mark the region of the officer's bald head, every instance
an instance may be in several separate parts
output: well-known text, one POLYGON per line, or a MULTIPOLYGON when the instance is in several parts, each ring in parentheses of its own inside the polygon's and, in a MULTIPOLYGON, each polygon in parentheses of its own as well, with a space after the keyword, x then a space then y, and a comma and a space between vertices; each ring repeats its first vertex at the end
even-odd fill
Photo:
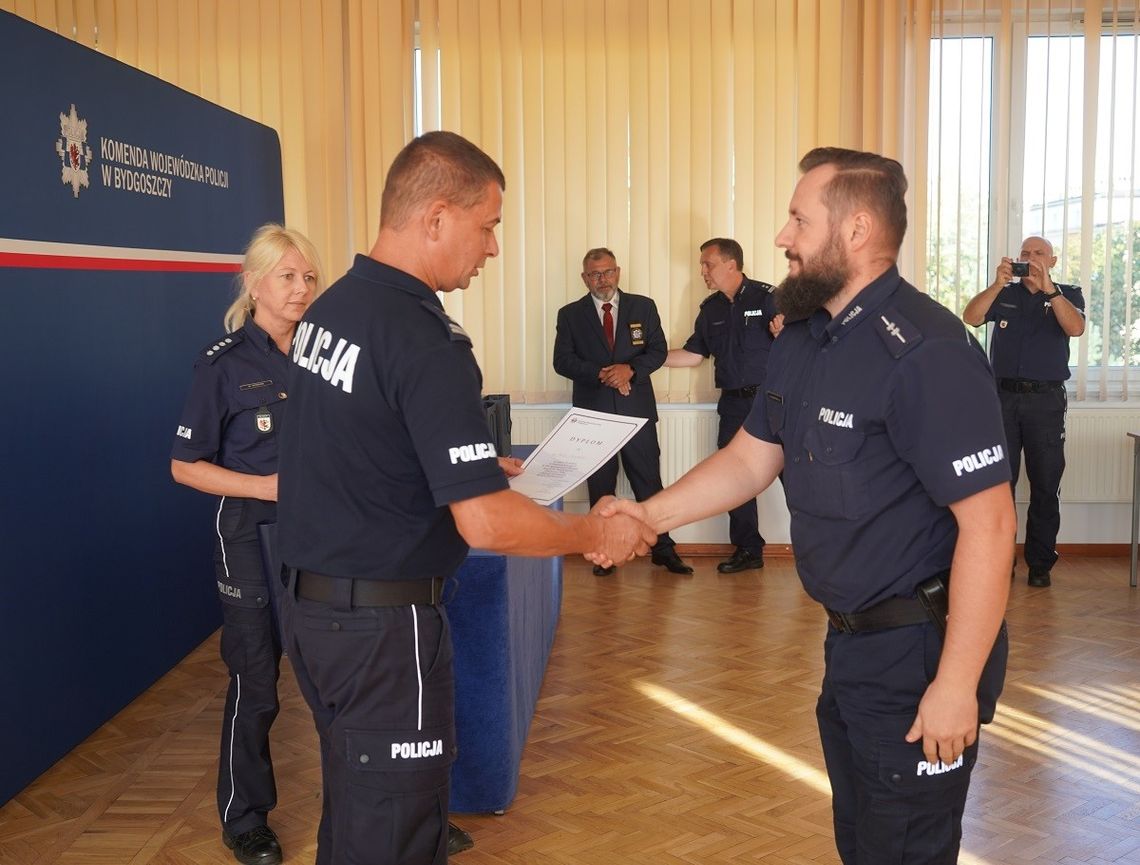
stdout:
POLYGON ((435 201, 443 201, 465 210, 482 200, 490 183, 495 183, 505 191, 505 177, 496 162, 478 147, 463 137, 451 132, 435 131, 419 136, 403 148, 389 169, 381 201, 381 229, 402 229, 416 212, 435 201))

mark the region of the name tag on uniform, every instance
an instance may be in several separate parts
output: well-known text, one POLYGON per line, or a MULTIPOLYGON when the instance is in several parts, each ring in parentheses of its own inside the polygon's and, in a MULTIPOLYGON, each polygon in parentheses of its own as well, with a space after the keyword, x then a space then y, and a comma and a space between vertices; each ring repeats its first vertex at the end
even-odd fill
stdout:
POLYGON ((644 337, 643 324, 636 322, 631 322, 629 326, 631 342, 634 346, 644 345, 644 337))

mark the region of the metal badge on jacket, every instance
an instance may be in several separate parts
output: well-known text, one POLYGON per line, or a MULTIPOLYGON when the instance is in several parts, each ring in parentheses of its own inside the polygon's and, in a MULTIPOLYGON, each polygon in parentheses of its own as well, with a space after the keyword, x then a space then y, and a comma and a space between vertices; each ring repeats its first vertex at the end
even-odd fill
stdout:
POLYGON ((630 322, 629 326, 631 341, 634 346, 645 345, 643 325, 639 322, 630 322))

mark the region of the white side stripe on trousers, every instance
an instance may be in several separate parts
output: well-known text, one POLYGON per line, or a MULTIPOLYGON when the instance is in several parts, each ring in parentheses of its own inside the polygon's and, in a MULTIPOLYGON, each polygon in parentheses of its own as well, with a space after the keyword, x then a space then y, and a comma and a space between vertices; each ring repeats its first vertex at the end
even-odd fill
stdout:
MULTIPOLYGON (((241 678, 239 674, 235 676, 236 682, 236 691, 233 717, 231 721, 230 742, 228 760, 228 766, 231 783, 231 793, 222 817, 223 823, 228 819, 228 812, 236 794, 236 781, 233 770, 234 742, 234 733, 240 705, 241 678)), ((224 495, 220 501, 216 519, 216 531, 219 539, 223 568, 228 582, 230 578, 225 543, 220 528, 220 517, 225 500, 224 495)))
POLYGON ((417 730, 422 730, 422 711, 423 689, 422 676, 418 646, 418 617, 415 605, 411 605, 413 620, 414 642, 414 650, 416 662, 417 680, 418 686, 417 709, 417 730))

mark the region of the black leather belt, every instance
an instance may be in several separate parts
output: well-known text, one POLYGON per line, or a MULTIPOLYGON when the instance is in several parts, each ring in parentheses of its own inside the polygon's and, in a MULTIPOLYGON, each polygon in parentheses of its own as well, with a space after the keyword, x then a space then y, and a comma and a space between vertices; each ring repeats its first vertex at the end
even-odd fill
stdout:
POLYGON ((1064 384, 1062 381, 1046 381, 1012 378, 999 378, 997 382, 1000 389, 1010 392, 1019 393, 1025 393, 1049 391, 1063 388, 1064 384))
POLYGON ((750 397, 754 397, 758 388, 757 384, 743 387, 731 389, 721 389, 724 396, 740 398, 750 397))
POLYGON ((840 633, 853 633, 879 630, 917 624, 930 621, 930 617, 925 607, 917 598, 894 597, 887 599, 868 609, 853 613, 842 613, 825 608, 830 622, 840 633))
POLYGON ((352 607, 365 607, 400 606, 414 604, 438 604, 442 596, 444 578, 394 581, 390 580, 373 580, 333 577, 306 571, 298 571, 296 585, 297 596, 308 600, 329 603, 345 599, 345 583, 351 584, 349 590, 352 607))

